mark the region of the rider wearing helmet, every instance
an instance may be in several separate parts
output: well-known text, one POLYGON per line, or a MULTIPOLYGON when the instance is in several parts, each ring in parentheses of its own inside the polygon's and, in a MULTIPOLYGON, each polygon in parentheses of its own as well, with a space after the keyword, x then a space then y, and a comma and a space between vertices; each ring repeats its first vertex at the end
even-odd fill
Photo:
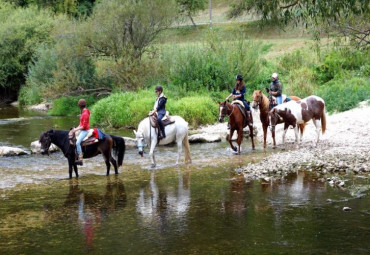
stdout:
POLYGON ((269 94, 275 97, 276 99, 276 103, 279 104, 277 105, 282 104, 282 84, 279 79, 277 73, 273 73, 272 76, 272 81, 270 85, 270 87, 269 94))
POLYGON ((86 107, 86 102, 83 98, 78 101, 78 105, 81 111, 80 122, 79 126, 78 127, 73 129, 74 132, 80 130, 80 133, 77 139, 76 144, 76 148, 78 156, 78 161, 77 159, 76 164, 78 164, 82 165, 83 163, 82 159, 83 159, 82 149, 81 147, 81 143, 86 136, 87 136, 89 128, 89 122, 90 112, 86 107))
POLYGON ((163 91, 163 87, 158 85, 158 86, 155 87, 155 91, 157 95, 157 98, 155 102, 153 111, 150 112, 149 115, 153 115, 153 114, 157 113, 158 117, 157 116, 158 122, 158 124, 160 128, 159 139, 165 138, 166 137, 164 125, 162 120, 166 113, 165 105, 167 101, 167 99, 164 94, 163 91))
POLYGON ((246 87, 244 81, 243 83, 243 79, 242 75, 238 74, 235 79, 236 79, 236 83, 231 94, 230 95, 226 97, 226 101, 231 97, 233 97, 233 100, 238 100, 242 101, 247 112, 245 112, 249 122, 251 119, 250 114, 250 110, 249 103, 245 100, 244 96, 246 92, 246 87))

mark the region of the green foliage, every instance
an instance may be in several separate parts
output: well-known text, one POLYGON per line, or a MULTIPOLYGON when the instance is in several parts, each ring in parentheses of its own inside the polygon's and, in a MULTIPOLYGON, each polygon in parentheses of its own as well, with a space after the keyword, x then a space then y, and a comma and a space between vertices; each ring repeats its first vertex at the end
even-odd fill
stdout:
POLYGON ((283 93, 287 95, 292 95, 297 96, 303 98, 313 94, 315 89, 317 86, 315 82, 315 75, 313 71, 307 67, 303 66, 303 67, 295 69, 292 70, 289 74, 285 80, 285 82, 283 85, 283 93))
POLYGON ((38 104, 42 102, 42 96, 41 94, 38 86, 22 86, 19 92, 18 99, 20 105, 29 105, 38 104))
POLYGON ((11 89, 18 90, 20 86, 25 83, 25 75, 33 54, 43 42, 47 42, 51 40, 50 33, 55 24, 55 20, 48 11, 39 10, 35 7, 25 8, 14 8, 0 0, 0 87, 10 87, 11 89))
POLYGON ((337 50, 332 50, 326 54, 324 58, 323 63, 316 68, 316 72, 318 83, 321 84, 325 83, 335 78, 342 77, 347 73, 351 72, 355 72, 361 75, 368 76, 369 72, 370 60, 370 50, 356 50, 348 48, 345 48, 337 50))
POLYGON ((87 108, 91 110, 91 109, 98 99, 97 98, 93 96, 80 95, 78 96, 72 96, 62 97, 57 99, 53 101, 53 105, 51 110, 47 113, 50 115, 57 116, 74 116, 80 114, 80 110, 78 106, 78 100, 82 98, 86 100, 87 106, 87 108))
POLYGON ((103 99, 96 103, 92 109, 91 123, 95 125, 107 126, 116 127, 116 128, 121 127, 136 125, 146 116, 153 107, 155 99, 155 95, 150 94, 148 91, 140 91, 137 93, 128 92, 126 93, 115 93, 108 97, 103 99))
POLYGON ((315 94, 320 96, 325 100, 326 106, 327 111, 332 112, 340 112, 348 110, 353 108, 357 106, 359 102, 370 99, 370 78, 358 78, 354 77, 348 79, 344 78, 342 79, 332 80, 324 85, 318 88, 315 92, 315 94))
MULTIPOLYGON (((155 95, 152 90, 143 90, 136 93, 129 92, 125 93, 115 93, 108 97, 97 102, 91 110, 91 117, 90 121, 94 125, 117 127, 137 126, 141 120, 145 118, 149 112, 153 107, 155 100, 155 95)), ((185 97, 179 100, 168 95, 168 100, 166 106, 171 115, 180 115, 192 125, 196 126, 204 124, 214 123, 217 118, 218 109, 217 104, 209 96, 199 96, 185 97)))
POLYGON ((210 97, 204 96, 196 96, 192 97, 186 97, 179 100, 174 103, 171 109, 171 115, 178 115, 182 117, 187 121, 188 121, 191 126, 196 127, 200 125, 213 123, 217 121, 218 109, 218 104, 213 101, 210 97))
POLYGON ((182 47, 171 48, 164 50, 163 56, 163 60, 166 70, 169 70, 169 80, 176 86, 185 91, 200 91, 204 90, 211 91, 216 91, 231 90, 235 83, 235 75, 239 73, 244 76, 244 80, 247 85, 253 86, 255 80, 259 73, 261 64, 259 56, 260 52, 260 46, 256 43, 246 40, 241 39, 226 43, 221 41, 214 33, 210 33, 208 39, 207 43, 200 45, 186 45, 182 47))

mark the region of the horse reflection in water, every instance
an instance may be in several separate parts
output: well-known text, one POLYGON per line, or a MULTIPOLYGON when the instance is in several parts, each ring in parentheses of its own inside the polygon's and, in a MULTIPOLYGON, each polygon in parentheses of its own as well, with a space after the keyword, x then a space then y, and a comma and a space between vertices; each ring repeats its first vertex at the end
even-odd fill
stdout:
POLYGON ((168 190, 164 191, 160 189, 156 183, 156 171, 151 172, 149 187, 144 187, 139 190, 139 197, 136 205, 137 211, 143 226, 147 227, 151 225, 153 229, 160 230, 160 234, 164 233, 165 227, 171 223, 178 224, 177 229, 184 231, 187 227, 187 223, 186 218, 190 202, 190 170, 185 170, 184 177, 179 169, 178 172, 178 185, 177 190, 168 190))
POLYGON ((82 190, 79 186, 79 180, 74 180, 70 182, 69 193, 64 204, 64 205, 68 210, 73 211, 68 215, 73 215, 77 216, 77 221, 80 228, 85 237, 86 247, 89 251, 94 248, 94 235, 96 228, 100 228, 109 214, 120 208, 125 208, 127 201, 127 199, 123 183, 116 175, 113 181, 108 176, 105 192, 103 195, 93 192, 82 190))

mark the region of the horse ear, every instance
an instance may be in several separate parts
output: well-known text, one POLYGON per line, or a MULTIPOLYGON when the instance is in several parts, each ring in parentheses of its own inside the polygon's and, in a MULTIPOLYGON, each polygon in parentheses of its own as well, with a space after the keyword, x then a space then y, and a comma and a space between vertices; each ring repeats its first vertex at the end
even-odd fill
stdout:
POLYGON ((136 130, 133 130, 134 134, 136 135, 137 134, 136 130))

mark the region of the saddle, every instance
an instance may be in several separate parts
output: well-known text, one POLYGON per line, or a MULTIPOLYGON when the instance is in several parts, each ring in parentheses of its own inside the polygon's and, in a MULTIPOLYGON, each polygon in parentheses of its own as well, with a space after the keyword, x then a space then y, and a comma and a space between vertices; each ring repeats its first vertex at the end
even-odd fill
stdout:
MULTIPOLYGON (((166 110, 166 114, 162 119, 162 121, 165 127, 166 126, 175 123, 175 120, 171 119, 171 116, 169 116, 169 112, 167 111, 166 110)), ((159 128, 158 119, 157 113, 149 116, 150 122, 152 127, 157 128, 159 128)))
MULTIPOLYGON (((245 107, 243 102, 239 100, 235 100, 230 104, 235 104, 239 109, 243 116, 243 128, 245 128, 246 127, 248 123, 248 119, 247 116, 248 112, 246 108, 245 107)), ((248 101, 247 103, 249 103, 248 101)))
MULTIPOLYGON (((95 129, 89 129, 87 136, 84 138, 81 144, 81 146, 86 146, 99 142, 97 130, 95 129)), ((68 135, 70 144, 72 145, 76 145, 77 138, 80 132, 80 131, 75 132, 75 134, 71 129, 68 135)))

